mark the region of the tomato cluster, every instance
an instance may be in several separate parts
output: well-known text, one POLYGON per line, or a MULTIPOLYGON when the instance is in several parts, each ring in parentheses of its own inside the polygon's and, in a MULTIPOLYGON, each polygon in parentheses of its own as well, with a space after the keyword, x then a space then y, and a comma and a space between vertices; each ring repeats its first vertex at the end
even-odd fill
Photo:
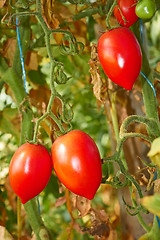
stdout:
POLYGON ((127 27, 127 28, 131 26, 136 22, 138 18, 144 19, 148 19, 152 18, 156 10, 156 5, 154 1, 152 0, 144 0, 140 1, 136 0, 118 0, 116 5, 113 10, 114 15, 117 20, 122 26, 127 27))
MULTIPOLYGON (((40 193, 46 186, 50 178, 52 171, 52 165, 61 182, 70 190, 74 193, 92 200, 102 180, 102 171, 100 154, 95 143, 89 135, 79 130, 74 130, 60 137, 53 143, 51 151, 51 156, 45 147, 39 144, 26 143, 19 147, 13 156, 10 163, 9 170, 9 176, 11 185, 14 191, 20 198, 23 204, 25 203, 40 193)), ((154 15, 156 8, 155 3, 151 0, 143 0, 138 2, 137 0, 118 0, 113 12, 117 20, 122 26, 108 31, 99 38, 97 49, 100 62, 104 71, 112 81, 130 91, 140 72, 142 61, 142 55, 140 46, 136 38, 129 28, 132 25, 137 21, 138 17, 144 19, 149 19, 154 15)))
POLYGON ((132 32, 128 28, 136 22, 138 18, 146 19, 150 19, 154 14, 156 10, 156 5, 154 1, 150 0, 144 0, 140 1, 136 0, 118 0, 116 5, 113 10, 114 15, 117 20, 123 27, 119 27, 108 31, 101 36, 98 42, 98 46, 97 47, 99 59, 103 69, 106 74, 112 81, 126 89, 131 90, 139 74, 141 69, 142 59, 142 55, 140 46, 136 38, 132 32))
POLYGON ((98 41, 97 49, 100 62, 103 69, 107 76, 115 83, 119 85, 128 90, 132 89, 134 83, 138 77, 141 69, 142 61, 142 54, 140 46, 135 36, 129 28, 131 26, 136 22, 138 18, 146 19, 150 19, 154 14, 156 9, 156 5, 154 1, 150 0, 144 0, 140 1, 136 0, 118 0, 113 10, 114 15, 117 20, 121 26, 110 30, 106 32, 102 35, 98 41))
POLYGON ((14 191, 20 198, 23 204, 38 195, 46 186, 50 178, 52 171, 52 165, 61 182, 70 190, 76 194, 80 195, 89 199, 93 198, 101 182, 102 176, 101 160, 99 152, 97 147, 95 143, 90 136, 83 132, 78 130, 74 130, 58 138, 53 144, 51 151, 51 156, 45 147, 41 145, 26 143, 20 146, 14 154, 11 160, 9 168, 9 175, 10 183, 14 191))

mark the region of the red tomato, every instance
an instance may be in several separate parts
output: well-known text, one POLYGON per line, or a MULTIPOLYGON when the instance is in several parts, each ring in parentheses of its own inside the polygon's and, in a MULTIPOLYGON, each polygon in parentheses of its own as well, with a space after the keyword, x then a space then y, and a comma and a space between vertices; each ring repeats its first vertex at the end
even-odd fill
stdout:
POLYGON ((142 55, 140 46, 136 38, 132 32, 127 28, 123 27, 119 27, 108 31, 103 34, 100 38, 98 42, 98 46, 97 47, 99 59, 103 69, 106 74, 112 81, 128 90, 132 89, 133 85, 137 78, 140 72, 142 61, 142 55))
POLYGON ((53 162, 53 166, 56 173, 59 179, 69 190, 78 195, 85 197, 90 200, 93 199, 96 192, 101 182, 102 178, 102 173, 101 160, 99 152, 97 147, 95 143, 91 137, 82 131, 78 130, 74 130, 60 137, 53 143, 51 151, 51 157, 53 162))
POLYGON ((37 145, 28 143, 25 143, 18 148, 14 154, 11 160, 9 168, 9 176, 11 187, 12 187, 14 192, 19 196, 23 204, 24 204, 28 201, 36 196, 44 189, 48 182, 50 178, 52 171, 52 163, 51 158, 49 153, 45 147, 41 145, 37 145))
POLYGON ((123 26, 125 27, 129 27, 134 24, 137 20, 138 18, 136 14, 135 15, 135 11, 136 3, 139 1, 135 0, 118 0, 118 3, 117 1, 118 6, 116 5, 113 11, 114 15, 119 23, 123 26), (119 11, 118 7, 119 5, 119 7, 121 11, 121 12, 119 11), (122 17, 122 14, 125 19, 125 21, 122 17))

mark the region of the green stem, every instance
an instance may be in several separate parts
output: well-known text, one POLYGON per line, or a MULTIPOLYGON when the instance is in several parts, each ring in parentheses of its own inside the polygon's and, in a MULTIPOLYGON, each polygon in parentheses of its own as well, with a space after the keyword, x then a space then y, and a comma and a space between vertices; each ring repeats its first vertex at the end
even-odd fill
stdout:
POLYGON ((120 167, 120 171, 121 169, 122 175, 123 173, 125 177, 129 179, 127 180, 130 180, 135 186, 138 192, 140 198, 143 198, 143 195, 140 187, 136 180, 129 174, 127 173, 125 168, 121 160, 119 158, 118 163, 120 167))
POLYGON ((137 217, 139 222, 143 228, 146 232, 149 232, 151 229, 145 222, 141 214, 139 213, 138 212, 137 217))
POLYGON ((160 135, 160 131, 159 126, 157 122, 154 118, 150 118, 134 115, 130 115, 132 116, 127 117, 123 122, 120 128, 120 138, 122 138, 127 131, 128 126, 133 122, 137 122, 142 123, 146 125, 147 129, 150 129, 150 138, 153 140, 154 139, 156 135, 160 135))
POLYGON ((113 12, 114 7, 117 5, 117 0, 114 0, 114 1, 107 15, 106 21, 108 29, 111 29, 111 26, 109 22, 109 19, 113 12))
MULTIPOLYGON (((139 222, 145 231, 148 232, 151 230, 151 226, 150 228, 145 222, 141 214, 139 213, 138 212, 137 217, 139 222)), ((135 199, 132 197, 131 196, 133 206, 136 208, 137 207, 137 203, 135 199)), ((130 195, 133 196, 133 189, 132 184, 129 188, 130 192, 130 195)))
POLYGON ((115 93, 111 93, 110 95, 111 101, 111 111, 110 109, 112 120, 113 126, 117 142, 119 138, 119 127, 117 115, 116 106, 116 91, 115 93))
POLYGON ((21 226, 22 228, 21 219, 21 202, 19 196, 17 199, 17 217, 18 231, 18 235, 17 233, 18 237, 18 240, 22 239, 21 238, 21 226))
MULTIPOLYGON (((149 135, 152 136, 152 132, 154 132, 154 137, 158 137, 160 134, 160 126, 158 113, 157 104, 157 100, 152 89, 146 80, 143 76, 140 76, 141 79, 142 91, 144 103, 146 113, 146 117, 149 118, 154 119, 157 123, 156 130, 153 124, 150 128, 147 128, 148 132, 149 135), (158 129, 157 127, 158 125, 158 129)), ((138 20, 137 24, 133 25, 132 29, 136 36, 140 44, 142 51, 142 55, 143 57, 142 62, 142 66, 141 70, 145 76, 149 79, 149 80, 153 85, 153 80, 151 76, 151 71, 149 63, 147 56, 146 51, 144 48, 140 38, 140 23, 138 20)))
POLYGON ((32 199, 25 204, 24 205, 25 211, 26 211, 29 222, 33 224, 31 225, 33 229, 35 234, 36 234, 37 240, 44 240, 42 239, 48 240, 46 239, 51 239, 49 235, 49 233, 47 229, 46 229, 40 216, 38 210, 35 199, 32 199), (42 228, 43 230, 43 235, 42 232, 42 228))

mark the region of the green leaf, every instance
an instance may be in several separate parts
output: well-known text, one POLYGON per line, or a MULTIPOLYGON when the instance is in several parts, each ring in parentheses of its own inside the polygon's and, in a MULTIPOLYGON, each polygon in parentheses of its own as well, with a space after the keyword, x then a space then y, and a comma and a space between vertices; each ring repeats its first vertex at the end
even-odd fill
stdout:
POLYGON ((39 66, 38 71, 32 70, 28 72, 28 75, 31 81, 34 83, 38 84, 42 86, 46 84, 46 80, 44 79, 46 79, 46 75, 41 72, 41 68, 39 66))
POLYGON ((90 42, 94 40, 96 36, 95 35, 95 30, 94 26, 96 23, 96 22, 92 16, 88 16, 87 19, 87 32, 88 36, 87 34, 88 39, 90 42))
POLYGON ((157 215, 159 218, 160 216, 160 194, 157 193, 151 196, 147 196, 143 198, 141 202, 144 207, 150 212, 157 215))

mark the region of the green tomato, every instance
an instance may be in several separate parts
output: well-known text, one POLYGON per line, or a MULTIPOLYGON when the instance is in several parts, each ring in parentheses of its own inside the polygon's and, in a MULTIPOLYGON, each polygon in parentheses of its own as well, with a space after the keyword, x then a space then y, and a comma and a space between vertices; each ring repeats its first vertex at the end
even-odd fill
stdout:
POLYGON ((152 18, 156 10, 156 5, 154 1, 150 0, 143 0, 141 1, 136 5, 135 12, 138 17, 142 19, 148 19, 152 18))

